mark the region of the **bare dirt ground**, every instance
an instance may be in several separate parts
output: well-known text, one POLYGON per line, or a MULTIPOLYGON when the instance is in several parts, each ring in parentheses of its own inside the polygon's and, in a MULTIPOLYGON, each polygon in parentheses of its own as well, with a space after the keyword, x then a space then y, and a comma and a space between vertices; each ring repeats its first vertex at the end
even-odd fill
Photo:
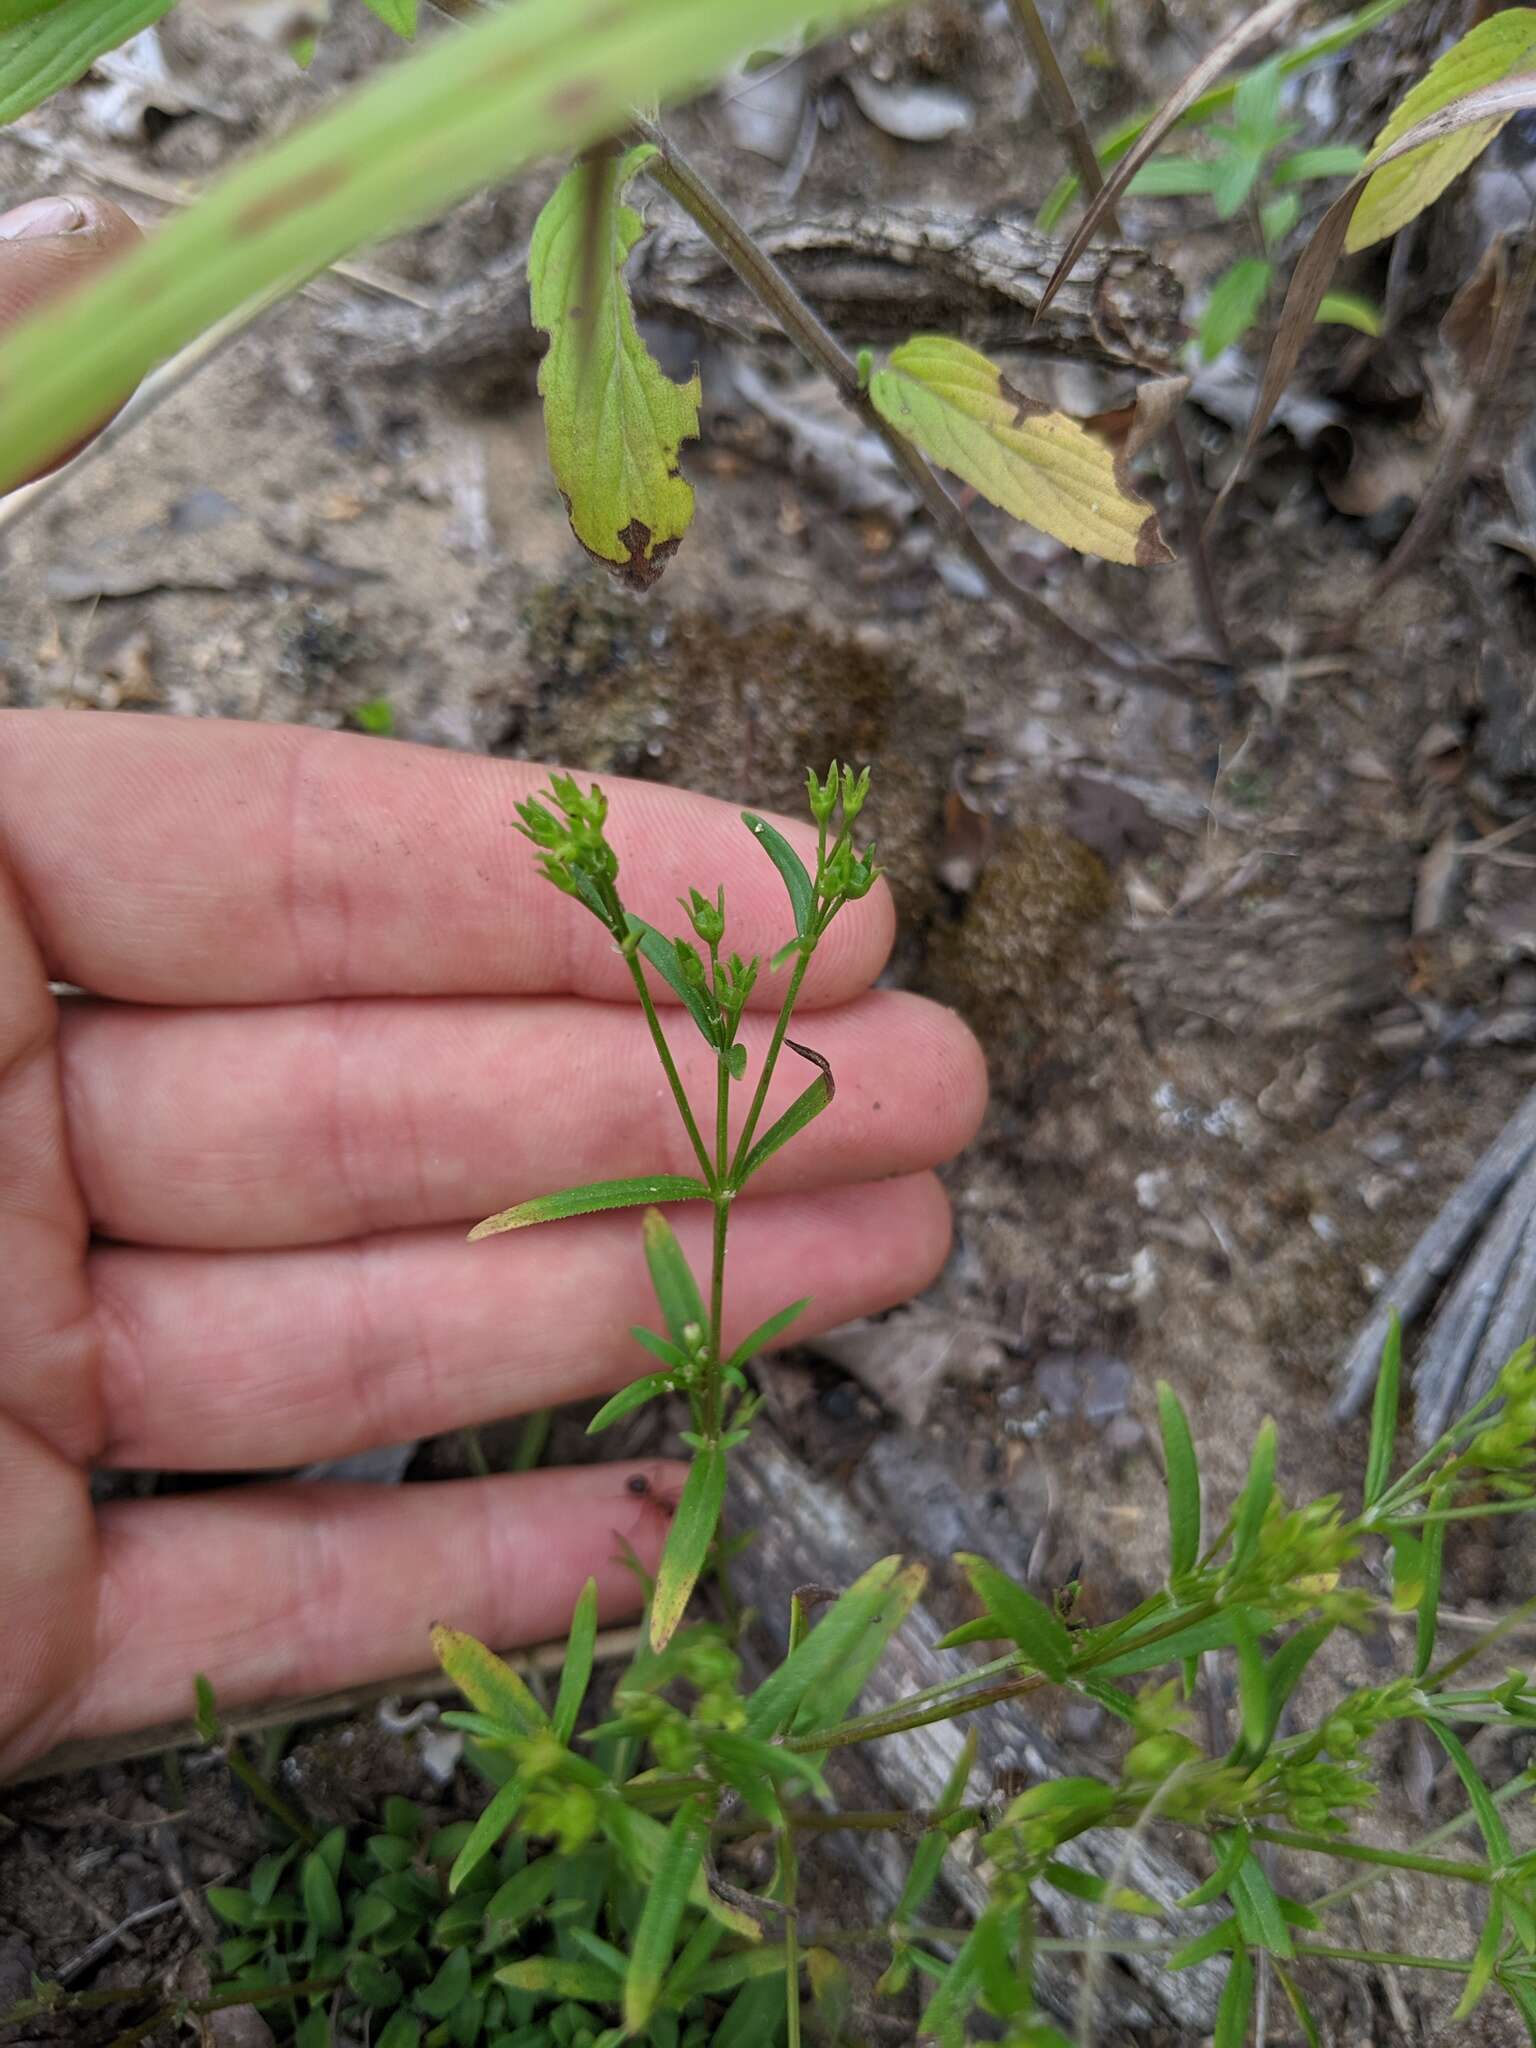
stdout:
MULTIPOLYGON (((837 413, 782 356, 705 345, 707 437, 689 456, 699 520, 654 598, 623 597, 583 563, 547 469, 524 356, 486 357, 472 375, 363 365, 399 303, 332 278, 273 314, 3 539, 0 702, 76 706, 76 715, 234 716, 336 725, 385 700, 400 738, 679 780, 736 798, 792 804, 805 758, 870 757, 882 777, 875 823, 908 920, 893 972, 972 1017, 992 1060, 996 1098, 984 1135, 951 1172, 958 1228, 951 1268, 923 1303, 775 1368, 774 1420, 810 1467, 847 1479, 871 1457, 938 1480, 913 1489, 906 1540, 942 1554, 945 1485, 985 1503, 999 1562, 1052 1586, 1076 1575, 1106 1613, 1147 1593, 1163 1571, 1161 1485, 1146 1437, 1158 1377, 1185 1397, 1217 1496, 1236 1489, 1260 1418, 1276 1416, 1287 1490, 1348 1492, 1359 1476, 1364 1428, 1328 1420, 1333 1371, 1386 1276, 1536 1079, 1536 840, 1465 852, 1533 809, 1532 544, 1511 508, 1530 353, 1434 551, 1340 639, 1425 482, 1453 386, 1435 324, 1482 247, 1472 216, 1529 165, 1511 139, 1449 225, 1417 238, 1385 344, 1325 329, 1300 379, 1325 428, 1277 430, 1212 543, 1212 572, 1239 661, 1213 660, 1186 571, 1107 568, 982 518, 1015 573, 1088 628, 1182 659, 1183 685, 1103 679, 983 596, 852 437, 830 477, 803 422, 836 428, 837 413), (743 393, 739 362, 778 395, 772 418, 743 393)), ((857 192, 898 208, 1035 207, 1060 165, 999 11, 936 1, 810 65, 788 199, 783 167, 734 146, 728 100, 689 110, 674 129, 749 216, 814 215, 857 192), (967 125, 931 143, 885 134, 860 106, 880 90, 955 95, 967 125)), ((132 1914, 240 1866, 257 1838, 217 1774, 200 1761, 116 1767, 6 1797, 0 1828, 0 2007, 132 1914)), ((196 16, 166 42, 174 73, 111 116, 82 88, 0 150, 5 200, 94 181, 153 219, 153 182, 195 181, 388 52, 383 33, 344 7, 309 75, 196 16)), ((1156 97, 1231 12, 1214 5, 1114 10, 1118 41, 1076 18, 1065 47, 1096 124, 1156 97)), ((417 297, 470 287, 522 240, 555 173, 545 170, 368 259, 417 297)), ((1305 107, 1320 139, 1363 139, 1457 8, 1413 8, 1355 64, 1324 74, 1305 107)), ((327 1811, 423 1783, 418 1741, 360 1718, 315 1734, 286 1765, 327 1811)), ((1495 1521, 1451 1544, 1446 1592, 1458 1614, 1497 1612, 1530 1592, 1532 1541, 1495 1521)), ((1127 206, 1123 226, 1197 297, 1237 244, 1186 201, 1127 206)), ((1446 2005, 1406 1978, 1333 2000, 1337 2040, 1429 2039, 1446 2005)), ((75 1982, 139 1981, 189 1948, 195 1908, 131 1928, 75 1982)), ((1093 410, 1129 385, 1105 365, 1020 358, 1019 380, 1093 410)), ((1233 455, 1230 423, 1197 404, 1188 415, 1203 485, 1219 484, 1233 455)), ((1428 1762, 1409 1746, 1392 1762, 1403 1827, 1435 1817, 1428 1762)), ((1411 1896, 1379 1886, 1360 1928, 1371 1946, 1410 1945, 1411 1896)), ((458 1441, 421 1447, 416 1476, 462 1470, 458 1441)), ((557 1419, 550 1456, 578 1456, 579 1426, 557 1419)), ((1469 1950, 1471 1930, 1439 1927, 1426 1945, 1469 1950)))

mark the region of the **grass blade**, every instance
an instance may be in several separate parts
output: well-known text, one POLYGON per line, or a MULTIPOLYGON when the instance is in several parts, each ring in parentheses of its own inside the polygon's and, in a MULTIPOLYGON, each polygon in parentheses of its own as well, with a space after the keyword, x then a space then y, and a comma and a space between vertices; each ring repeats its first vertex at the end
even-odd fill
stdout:
POLYGON ((1300 0, 1269 0, 1216 42, 1150 119, 1135 142, 1126 151, 1084 213, 1042 295, 1033 318, 1039 321, 1091 242, 1107 214, 1115 208, 1135 174, 1225 69, 1246 49, 1283 25, 1300 4, 1300 0))
POLYGON ((594 1661, 598 1613, 598 1599, 595 1579, 588 1578, 574 1608, 555 1706, 551 1718, 552 1730, 563 1745, 570 1743, 590 1679, 594 1661))
POLYGON ((1398 1312, 1393 1308, 1374 1393, 1369 1443, 1363 1489, 1363 1505, 1369 1511, 1386 1490, 1394 1450, 1399 1407, 1402 1354, 1402 1324, 1398 1312))
POLYGON ((643 1224, 644 1249, 652 1284, 671 1338, 686 1351, 688 1347, 688 1331, 707 1329, 708 1319, 696 1281, 669 1222, 656 1210, 648 1211, 643 1224))
POLYGON ((1194 1568, 1201 1550, 1201 1490, 1197 1457, 1187 1415, 1176 1393, 1166 1382, 1158 1381, 1156 1390, 1160 1430, 1164 1454, 1170 1528, 1170 1581, 1178 1579, 1194 1568))
POLYGON ((633 2033, 640 2033, 648 2024, 672 1961, 677 1933, 693 1882, 700 1868, 707 1839, 702 1800, 688 1801, 673 1819, 663 1854, 646 1893, 642 1914, 633 1935, 624 1987, 623 2010, 625 2025, 633 2033))
POLYGON ((652 1176, 592 1183, 519 1203, 480 1222, 467 1234, 470 1242, 540 1223, 658 1202, 708 1198, 710 1190, 700 1179, 684 1176, 652 1176))
POLYGON ((662 1651, 675 1632, 706 1561, 723 1506, 726 1478, 726 1454, 717 1446, 710 1446, 696 1454, 680 1497, 658 1569, 651 1609, 650 1639, 653 1650, 662 1651))

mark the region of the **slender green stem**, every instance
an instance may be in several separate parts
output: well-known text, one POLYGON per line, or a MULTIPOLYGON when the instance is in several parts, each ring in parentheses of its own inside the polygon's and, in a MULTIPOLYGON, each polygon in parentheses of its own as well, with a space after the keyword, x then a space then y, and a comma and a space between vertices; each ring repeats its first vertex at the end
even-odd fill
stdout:
POLYGON ((741 1171, 750 1149, 796 1001, 816 943, 815 937, 808 937, 796 963, 784 997, 759 1079, 737 1147, 726 1184, 733 1194, 739 1186, 741 1171))
POLYGON ((513 1452, 510 1468, 515 1473, 530 1471, 538 1465, 546 1447, 553 1419, 553 1409, 545 1408, 531 1413, 525 1418, 513 1452))
POLYGON ((1350 1962, 1368 1966, 1413 1968, 1466 1975, 1471 1966, 1470 1962, 1402 1953, 1373 1951, 1316 1943, 1296 1943, 1295 1954, 1300 1957, 1350 1962))
MULTIPOLYGON (((1379 1881, 1382 1872, 1373 1868, 1363 1872, 1332 1891, 1310 1901, 1312 1909, 1319 1913, 1331 1909, 1379 1881)), ((1421 1852, 1453 1838, 1477 1822, 1477 1814, 1469 1807, 1421 1837, 1413 1847, 1421 1852)), ((1494 1806, 1502 1806, 1530 1789, 1536 1781, 1536 1769, 1522 1772, 1492 1792, 1494 1806)))
MULTIPOLYGON (((783 1808, 783 1820, 790 1830, 809 1833, 884 1832, 917 1839, 941 1825, 954 1826, 959 1816, 964 1816, 964 1828, 984 1825, 986 1816, 980 1807, 966 1807, 938 1814, 924 1810, 894 1809, 826 1812, 815 1808, 783 1808)), ((773 1824, 749 1813, 724 1822, 715 1829, 716 1839, 741 1839, 773 1831, 773 1824)), ((696 1788, 698 1779, 688 1781, 696 1788)))
POLYGON ((630 969, 656 1050, 704 1178, 713 1191, 714 1179, 713 1167, 664 1034, 639 960, 632 953, 627 956, 630 969))
POLYGON ((1536 1596, 1522 1603, 1500 1619, 1498 1623, 1446 1661, 1442 1666, 1423 1681, 1426 1690, 1439 1690, 1445 1682, 1489 1650, 1536 1612, 1536 1596))
POLYGON ((1494 1874, 1488 1864, 1438 1858, 1414 1851, 1399 1851, 1371 1846, 1336 1837, 1258 1825, 1249 1830, 1257 1839, 1290 1849, 1388 1868, 1412 1870, 1431 1876, 1487 1885, 1494 1874))
POLYGON ((1415 1526, 1439 1522, 1450 1522, 1519 1513, 1531 1514, 1536 1505, 1530 1498, 1503 1501, 1474 1503, 1465 1506, 1442 1509, 1411 1510, 1394 1515, 1393 1520, 1399 1523, 1409 1523, 1415 1526))

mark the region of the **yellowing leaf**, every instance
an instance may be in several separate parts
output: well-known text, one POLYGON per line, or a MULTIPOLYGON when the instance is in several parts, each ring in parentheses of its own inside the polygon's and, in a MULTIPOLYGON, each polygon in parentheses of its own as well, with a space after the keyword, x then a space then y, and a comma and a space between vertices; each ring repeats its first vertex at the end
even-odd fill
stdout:
MULTIPOLYGON (((1536 61, 1536 8, 1510 8, 1479 23, 1451 48, 1402 99, 1374 141, 1370 154, 1373 159, 1419 122, 1460 97, 1498 81, 1536 61)), ((1353 254, 1398 231, 1426 207, 1490 144, 1509 116, 1491 118, 1428 143, 1372 174, 1349 228, 1345 249, 1353 254)))
POLYGON ((479 1640, 463 1632, 438 1623, 431 1630, 432 1649, 444 1671, 478 1712, 506 1724, 521 1734, 546 1725, 548 1719, 521 1677, 479 1640))
POLYGON ((1004 510, 1081 552, 1144 567, 1172 560, 1150 507, 1127 487, 1125 459, 1078 422, 1020 394, 985 356, 954 339, 921 335, 899 346, 869 382, 869 396, 879 414, 933 459, 1004 510))
POLYGON ((539 216, 532 240, 529 265, 533 319, 551 338, 539 375, 550 461, 580 544, 638 591, 652 586, 693 518, 693 491, 677 470, 680 442, 698 436, 701 387, 697 373, 684 385, 673 382, 650 355, 636 328, 622 268, 645 226, 620 195, 655 149, 643 144, 621 158, 602 156, 580 162, 566 175, 539 216))

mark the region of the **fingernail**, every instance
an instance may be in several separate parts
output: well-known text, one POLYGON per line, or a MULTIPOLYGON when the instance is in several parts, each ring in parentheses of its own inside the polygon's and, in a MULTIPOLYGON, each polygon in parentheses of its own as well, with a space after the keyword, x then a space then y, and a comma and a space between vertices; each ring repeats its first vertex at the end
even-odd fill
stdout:
POLYGON ((0 216, 0 241, 15 241, 64 235, 78 230, 86 224, 86 215, 82 203, 69 197, 47 196, 24 203, 0 216))

